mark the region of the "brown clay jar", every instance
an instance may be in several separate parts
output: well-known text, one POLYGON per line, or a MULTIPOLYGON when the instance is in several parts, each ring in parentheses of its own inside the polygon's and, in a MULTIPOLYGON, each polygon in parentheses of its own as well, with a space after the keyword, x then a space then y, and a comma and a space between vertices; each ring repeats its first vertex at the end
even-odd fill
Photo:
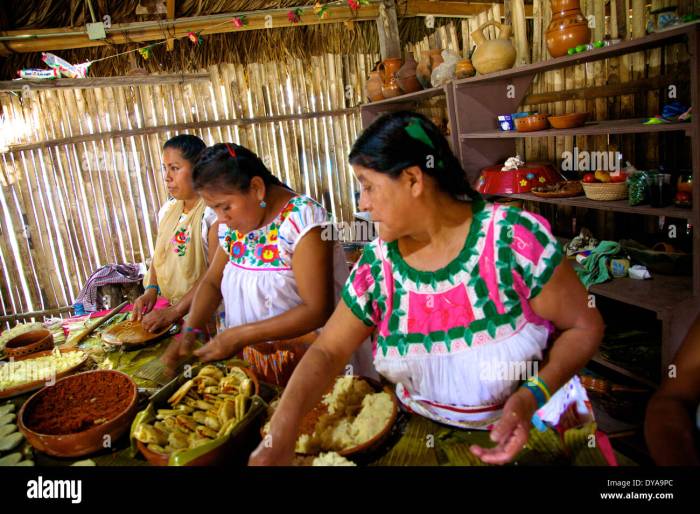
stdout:
POLYGON ((556 58, 566 55, 569 49, 576 46, 589 43, 591 39, 591 32, 586 19, 581 12, 579 0, 551 0, 552 19, 545 34, 548 50, 551 56, 556 58))
POLYGON ((432 71, 430 55, 430 51, 421 51, 421 58, 416 68, 416 77, 422 87, 426 89, 431 87, 431 75, 432 71))
POLYGON ((416 74, 417 64, 413 57, 412 53, 409 52, 405 62, 397 73, 397 79, 399 87, 403 93, 410 93, 418 91, 422 89, 422 84, 418 81, 416 74))
POLYGON ((382 89, 383 81, 381 75, 379 71, 371 71, 365 87, 365 92, 368 99, 373 102, 374 101, 382 100, 384 98, 382 94, 382 89))
POLYGON ((392 98, 398 96, 402 93, 399 87, 396 74, 401 66, 401 59, 397 58, 386 58, 379 66, 379 70, 382 75, 383 80, 382 91, 383 98, 392 98))

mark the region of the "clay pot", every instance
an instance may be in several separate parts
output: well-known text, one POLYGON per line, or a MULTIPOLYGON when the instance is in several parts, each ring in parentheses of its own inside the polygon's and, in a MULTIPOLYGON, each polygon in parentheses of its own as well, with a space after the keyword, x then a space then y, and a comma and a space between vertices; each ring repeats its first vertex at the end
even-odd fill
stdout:
POLYGON ((54 338, 50 331, 44 329, 28 331, 8 341, 5 348, 6 357, 15 358, 43 351, 50 350, 54 347, 54 338))
POLYGON ((455 73, 455 79, 462 79, 470 77, 475 75, 476 71, 470 59, 464 59, 456 62, 455 73))
POLYGON ((591 32, 586 19, 581 12, 579 0, 551 0, 552 18, 545 34, 548 51, 552 57, 558 57, 566 55, 569 49, 576 46, 589 43, 591 39, 591 32))
POLYGON ((384 98, 392 98, 402 94, 401 90, 399 87, 396 74, 401 66, 401 59, 397 58, 388 58, 381 62, 378 69, 383 79, 382 94, 384 98))
POLYGON ((423 88, 427 89, 431 87, 431 77, 432 69, 431 65, 430 52, 426 51, 421 51, 421 58, 416 68, 416 77, 419 82, 423 88))
POLYGON ((410 93, 418 91, 422 89, 422 84, 417 80, 416 73, 417 64, 413 57, 412 53, 409 52, 405 62, 397 73, 397 79, 399 87, 403 93, 410 93))
POLYGON ((510 39, 511 31, 511 26, 501 24, 495 21, 490 21, 483 24, 471 34, 478 45, 472 56, 472 61, 473 65, 480 74, 486 74, 511 68, 515 62, 516 58, 516 51, 510 39), (500 30, 499 37, 494 40, 487 40, 483 33, 483 29, 491 25, 499 26, 500 30))
POLYGON ((438 66, 444 62, 442 55, 442 49, 433 49, 429 52, 431 63, 431 69, 434 70, 438 66))
POLYGON ((401 66, 401 58, 388 58, 379 63, 378 69, 383 79, 383 85, 388 86, 392 84, 396 79, 396 75, 399 70, 401 66))
POLYGON ((373 71, 369 73, 369 78, 366 83, 365 91, 366 95, 371 102, 381 100, 384 98, 382 94, 382 87, 383 81, 381 75, 379 71, 373 71))
POLYGON ((384 99, 393 98, 399 96, 403 93, 402 92, 398 85, 398 83, 395 78, 391 84, 382 86, 382 94, 384 99))

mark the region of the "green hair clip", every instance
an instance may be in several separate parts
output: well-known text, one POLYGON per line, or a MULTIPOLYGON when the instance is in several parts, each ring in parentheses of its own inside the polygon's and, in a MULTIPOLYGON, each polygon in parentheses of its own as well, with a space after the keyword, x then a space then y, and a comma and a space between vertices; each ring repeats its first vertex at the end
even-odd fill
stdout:
POLYGON ((432 141, 422 126, 420 118, 411 118, 410 122, 405 128, 405 130, 409 135, 411 137, 422 142, 431 148, 435 148, 432 141))

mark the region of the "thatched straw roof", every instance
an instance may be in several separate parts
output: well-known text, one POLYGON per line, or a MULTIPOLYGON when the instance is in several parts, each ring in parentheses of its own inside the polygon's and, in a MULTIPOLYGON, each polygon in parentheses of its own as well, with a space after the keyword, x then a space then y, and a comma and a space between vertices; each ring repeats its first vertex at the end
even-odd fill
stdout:
MULTIPOLYGON (((352 31, 341 23, 303 26, 208 35, 200 47, 194 47, 186 40, 177 41, 173 52, 169 52, 162 46, 154 47, 149 61, 143 61, 136 53, 96 63, 91 70, 91 76, 123 75, 136 66, 143 67, 149 72, 191 71, 222 62, 236 63, 282 61, 289 57, 307 57, 327 53, 378 53, 379 45, 376 24, 370 21, 356 23, 352 31)), ((82 26, 92 20, 85 0, 24 0, 14 4, 11 13, 7 7, 0 7, 0 30, 32 29, 82 26)), ((199 16, 213 14, 313 5, 315 1, 271 0, 181 0, 176 3, 176 17, 199 16)), ((96 16, 110 15, 112 23, 125 23, 165 18, 163 14, 136 15, 137 5, 148 6, 157 0, 92 0, 96 16)), ((81 62, 98 59, 144 45, 144 43, 129 45, 105 46, 54 52, 70 62, 81 62)), ((424 18, 400 18, 405 9, 405 0, 397 2, 401 40, 403 44, 420 40, 433 30, 426 28, 424 18)), ((14 54, 0 61, 0 78, 15 78, 16 70, 29 67, 43 67, 38 54, 14 54)), ((444 18, 436 18, 436 27, 451 21, 444 18)))

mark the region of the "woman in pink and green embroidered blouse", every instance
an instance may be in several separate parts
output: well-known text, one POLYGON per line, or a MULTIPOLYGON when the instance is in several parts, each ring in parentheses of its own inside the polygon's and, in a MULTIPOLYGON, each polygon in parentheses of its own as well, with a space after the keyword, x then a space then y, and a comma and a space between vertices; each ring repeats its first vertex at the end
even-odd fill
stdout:
POLYGON ((603 324, 599 312, 590 306, 587 292, 571 267, 562 257, 562 249, 543 218, 523 210, 487 203, 471 188, 461 167, 439 130, 423 116, 409 111, 384 115, 366 129, 353 146, 349 159, 361 187, 360 209, 368 211, 378 226, 379 238, 368 245, 346 283, 340 303, 322 333, 295 370, 271 422, 272 445, 261 445, 250 458, 251 465, 287 464, 291 461, 300 420, 318 401, 342 369, 342 364, 365 338, 372 335, 374 363, 379 374, 396 385, 396 395, 406 410, 455 427, 491 430, 492 449, 474 446, 470 450, 488 464, 509 463, 527 442, 532 423, 555 426, 572 418, 586 419, 591 407, 576 374, 591 358, 602 340, 603 324))

